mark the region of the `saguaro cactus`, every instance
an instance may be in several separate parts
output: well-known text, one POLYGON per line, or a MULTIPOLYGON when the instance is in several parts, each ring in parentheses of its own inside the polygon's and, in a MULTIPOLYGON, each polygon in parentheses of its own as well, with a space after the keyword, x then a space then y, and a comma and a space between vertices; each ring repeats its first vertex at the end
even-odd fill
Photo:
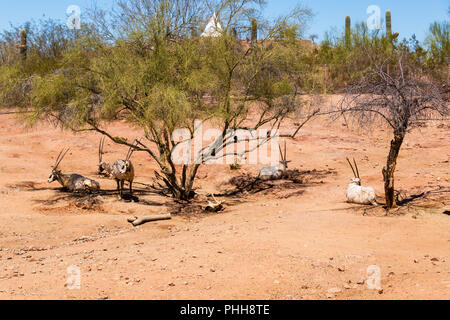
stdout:
POLYGON ((349 48, 351 43, 351 18, 348 14, 346 17, 345 24, 345 43, 347 48, 349 48))
POLYGON ((398 38, 399 34, 398 32, 397 32, 393 34, 392 31, 392 26, 391 13, 388 9, 386 12, 386 38, 388 42, 390 48, 392 49, 394 45, 394 41, 398 38))
POLYGON ((257 40, 257 27, 258 29, 257 21, 254 17, 251 22, 251 40, 252 42, 256 42, 257 40))
POLYGON ((392 28, 391 13, 388 9, 386 12, 386 37, 390 40, 392 40, 392 28))
POLYGON ((238 33, 236 27, 233 27, 231 31, 231 35, 235 38, 239 37, 238 36, 238 33))
POLYGON ((19 51, 21 56, 23 60, 26 60, 28 47, 27 44, 27 31, 24 29, 23 29, 20 34, 20 42, 19 51))

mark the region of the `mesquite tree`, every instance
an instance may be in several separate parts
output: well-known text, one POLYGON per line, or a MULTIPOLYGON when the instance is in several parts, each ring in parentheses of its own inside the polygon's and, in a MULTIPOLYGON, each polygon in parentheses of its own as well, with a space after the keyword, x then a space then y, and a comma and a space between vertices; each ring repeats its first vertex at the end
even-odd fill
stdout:
POLYGON ((260 23, 261 40, 251 45, 235 37, 233 31, 243 32, 250 29, 251 17, 258 15, 260 0, 207 1, 183 0, 179 1, 157 0, 123 0, 118 2, 117 11, 111 15, 99 12, 93 15, 94 20, 79 32, 74 47, 68 50, 61 61, 61 67, 47 75, 33 78, 32 109, 29 120, 54 119, 64 127, 77 131, 95 131, 110 138, 113 142, 132 147, 149 155, 161 169, 155 172, 157 183, 156 187, 178 199, 186 200, 193 196, 193 185, 199 166, 223 153, 227 146, 235 142, 235 136, 229 133, 242 129, 257 129, 264 125, 277 129, 289 114, 300 107, 296 98, 301 75, 293 73, 298 63, 296 58, 298 41, 286 40, 286 31, 295 29, 298 36, 306 19, 311 15, 309 10, 300 8, 273 23, 260 23), (191 161, 180 164, 174 161, 173 154, 181 142, 173 139, 174 131, 185 127, 193 139, 197 130, 196 120, 211 120, 221 133, 212 144, 196 153, 191 161), (114 136, 109 130, 108 122, 124 117, 131 125, 141 128, 143 139, 137 140, 114 136), (202 22, 207 21, 214 11, 221 23, 220 35, 212 37, 197 37, 192 34, 202 22), (246 121, 250 112, 258 114, 257 121, 250 126, 246 121), (204 8, 213 8, 212 12, 204 12, 204 8))
POLYGON ((382 170, 387 210, 396 206, 394 190, 394 174, 399 153, 406 134, 419 123, 436 118, 444 118, 450 115, 449 103, 443 99, 437 86, 431 82, 418 66, 410 61, 408 54, 400 52, 395 54, 393 58, 383 60, 370 55, 372 63, 370 70, 362 80, 356 84, 349 86, 346 94, 339 105, 339 113, 350 113, 361 128, 366 128, 371 124, 378 123, 379 119, 392 129, 393 137, 391 141, 386 163, 382 170), (388 74, 386 66, 390 65, 388 74))

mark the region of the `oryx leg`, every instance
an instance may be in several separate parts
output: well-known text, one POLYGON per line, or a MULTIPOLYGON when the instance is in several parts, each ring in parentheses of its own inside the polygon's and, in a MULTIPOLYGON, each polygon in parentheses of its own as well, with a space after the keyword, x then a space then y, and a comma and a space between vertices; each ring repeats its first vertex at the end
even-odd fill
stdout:
POLYGON ((122 200, 123 196, 124 181, 125 180, 121 180, 120 183, 120 197, 122 200))
POLYGON ((122 197, 121 189, 120 187, 120 183, 118 179, 116 179, 117 187, 117 191, 119 194, 119 199, 123 198, 122 197))

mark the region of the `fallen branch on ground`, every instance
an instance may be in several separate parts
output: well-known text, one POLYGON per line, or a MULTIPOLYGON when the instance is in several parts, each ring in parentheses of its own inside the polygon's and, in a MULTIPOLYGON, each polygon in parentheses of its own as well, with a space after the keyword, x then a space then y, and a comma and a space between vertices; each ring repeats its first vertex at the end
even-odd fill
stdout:
POLYGON ((217 201, 217 200, 212 193, 211 195, 214 201, 214 203, 209 201, 207 206, 206 206, 205 210, 211 212, 218 212, 223 210, 224 208, 223 203, 224 205, 224 201, 217 201))
POLYGON ((159 214, 161 215, 156 215, 137 217, 131 217, 126 220, 134 225, 132 226, 137 226, 148 222, 155 221, 163 220, 167 220, 171 219, 171 214, 159 214))

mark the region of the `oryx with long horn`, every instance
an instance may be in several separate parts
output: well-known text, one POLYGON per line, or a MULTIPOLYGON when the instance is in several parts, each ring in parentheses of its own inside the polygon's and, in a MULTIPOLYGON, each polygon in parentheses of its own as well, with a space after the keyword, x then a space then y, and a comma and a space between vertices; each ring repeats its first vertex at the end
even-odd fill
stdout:
POLYGON ((266 167, 261 168, 257 177, 263 180, 275 180, 280 179, 284 176, 288 166, 287 164, 292 161, 287 161, 286 156, 286 142, 284 142, 284 154, 279 145, 279 150, 281 158, 281 159, 278 164, 278 165, 266 167))
POLYGON ((94 180, 90 179, 78 174, 64 174, 57 168, 69 150, 69 147, 64 153, 64 149, 60 152, 53 167, 50 175, 48 181, 50 183, 54 181, 58 181, 62 186, 65 190, 66 189, 71 192, 82 192, 89 193, 96 192, 100 190, 100 186, 98 182, 94 180))
POLYGON ((346 158, 351 168, 355 178, 352 178, 350 184, 348 185, 346 197, 347 197, 347 202, 352 203, 360 204, 364 204, 369 205, 367 204, 377 205, 376 198, 375 190, 371 187, 365 187, 361 186, 361 181, 358 168, 355 159, 353 159, 354 167, 348 158, 346 158))
POLYGON ((116 180, 118 193, 119 193, 119 199, 122 199, 123 195, 124 182, 127 181, 129 185, 130 194, 132 194, 132 185, 135 175, 134 168, 132 163, 130 159, 134 151, 134 147, 130 147, 127 154, 125 160, 121 159, 116 160, 113 164, 107 163, 102 161, 104 141, 104 137, 100 140, 99 149, 99 159, 98 172, 100 175, 104 175, 112 179, 116 180))

